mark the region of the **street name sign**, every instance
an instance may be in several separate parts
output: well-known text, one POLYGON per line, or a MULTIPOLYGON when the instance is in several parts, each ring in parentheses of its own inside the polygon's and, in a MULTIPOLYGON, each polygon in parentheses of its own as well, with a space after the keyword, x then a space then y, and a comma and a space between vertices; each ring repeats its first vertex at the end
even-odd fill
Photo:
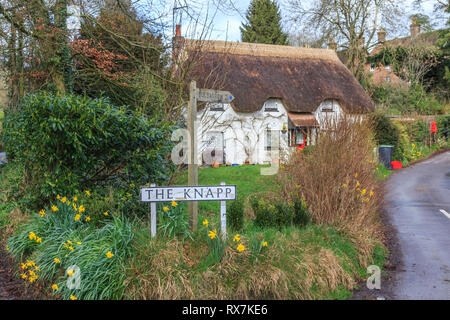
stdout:
POLYGON ((219 185, 217 186, 182 186, 160 187, 141 188, 141 202, 169 202, 174 201, 178 202, 185 201, 221 201, 236 200, 236 185, 219 185))
POLYGON ((232 200, 236 200, 236 185, 227 185, 222 181, 220 185, 210 186, 173 186, 157 187, 154 183, 149 187, 140 189, 140 199, 142 203, 150 203, 151 236, 155 238, 156 234, 157 210, 156 212, 158 202, 169 202, 173 201, 177 202, 192 201, 220 201, 220 210, 221 230, 223 238, 226 239, 226 201, 232 200))
POLYGON ((197 92, 197 99, 199 102, 218 103, 228 103, 232 102, 234 98, 232 94, 231 93, 227 91, 223 91, 208 89, 198 89, 197 92))

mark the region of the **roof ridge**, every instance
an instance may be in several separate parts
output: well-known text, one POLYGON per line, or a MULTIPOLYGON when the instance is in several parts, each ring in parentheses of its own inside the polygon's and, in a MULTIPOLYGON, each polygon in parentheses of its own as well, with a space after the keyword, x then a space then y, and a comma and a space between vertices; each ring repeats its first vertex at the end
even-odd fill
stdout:
POLYGON ((256 43, 236 42, 213 40, 199 40, 185 39, 185 43, 188 49, 192 49, 209 52, 224 53, 239 55, 244 55, 268 57, 300 58, 309 58, 329 60, 340 62, 339 58, 334 50, 314 48, 297 47, 291 46, 277 45, 256 43))

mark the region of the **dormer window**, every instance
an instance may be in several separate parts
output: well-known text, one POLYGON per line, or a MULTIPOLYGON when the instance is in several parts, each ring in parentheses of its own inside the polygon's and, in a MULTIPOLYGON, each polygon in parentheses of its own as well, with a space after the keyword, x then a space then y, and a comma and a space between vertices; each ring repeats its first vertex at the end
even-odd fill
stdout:
POLYGON ((323 112, 334 112, 333 108, 331 107, 324 107, 320 110, 323 112))
POLYGON ((272 100, 267 101, 264 106, 264 111, 267 112, 279 112, 278 103, 275 99, 270 99, 272 100))
POLYGON ((374 72, 375 68, 373 64, 371 64, 370 67, 370 71, 373 72, 374 72))
POLYGON ((211 105, 210 111, 224 111, 224 105, 222 104, 216 104, 212 106, 211 105))

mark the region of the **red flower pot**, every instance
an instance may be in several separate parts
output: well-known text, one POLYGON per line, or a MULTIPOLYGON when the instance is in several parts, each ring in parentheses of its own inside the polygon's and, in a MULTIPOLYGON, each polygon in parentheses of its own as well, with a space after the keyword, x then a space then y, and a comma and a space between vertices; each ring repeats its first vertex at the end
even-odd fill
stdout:
POLYGON ((391 164, 393 169, 401 169, 402 167, 402 162, 398 161, 392 161, 391 164))

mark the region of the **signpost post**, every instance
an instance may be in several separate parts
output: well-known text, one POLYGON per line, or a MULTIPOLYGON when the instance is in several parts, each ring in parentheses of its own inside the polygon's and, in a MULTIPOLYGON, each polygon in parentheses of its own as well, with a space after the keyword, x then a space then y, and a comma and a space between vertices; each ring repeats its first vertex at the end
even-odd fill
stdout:
POLYGON ((142 188, 140 194, 140 200, 144 203, 150 203, 151 236, 156 237, 156 225, 157 217, 156 206, 157 202, 169 202, 173 201, 178 202, 189 201, 189 203, 197 203, 197 201, 221 201, 221 228, 222 236, 226 239, 226 201, 232 200, 236 200, 236 185, 226 185, 225 182, 221 182, 221 184, 217 186, 176 186, 158 187, 152 183, 150 188, 142 188))
MULTIPOLYGON (((198 150, 197 145, 198 141, 197 136, 197 127, 196 129, 195 124, 197 117, 197 95, 196 82, 191 80, 190 89, 190 98, 188 108, 188 121, 187 125, 190 136, 190 141, 188 153, 188 184, 192 186, 198 186, 198 150)), ((189 202, 188 206, 189 220, 190 220, 191 229, 194 233, 197 229, 198 221, 198 202, 189 202)))
MULTIPOLYGON (((211 103, 230 103, 234 98, 231 92, 208 89, 197 89, 196 85, 196 81, 192 80, 190 86, 190 97, 188 107, 188 117, 187 125, 190 136, 190 141, 188 155, 188 184, 192 186, 198 186, 198 133, 195 124, 197 117, 197 101, 211 103)), ((188 209, 190 220, 191 228, 194 233, 197 229, 198 221, 198 204, 196 200, 188 203, 188 209)))

